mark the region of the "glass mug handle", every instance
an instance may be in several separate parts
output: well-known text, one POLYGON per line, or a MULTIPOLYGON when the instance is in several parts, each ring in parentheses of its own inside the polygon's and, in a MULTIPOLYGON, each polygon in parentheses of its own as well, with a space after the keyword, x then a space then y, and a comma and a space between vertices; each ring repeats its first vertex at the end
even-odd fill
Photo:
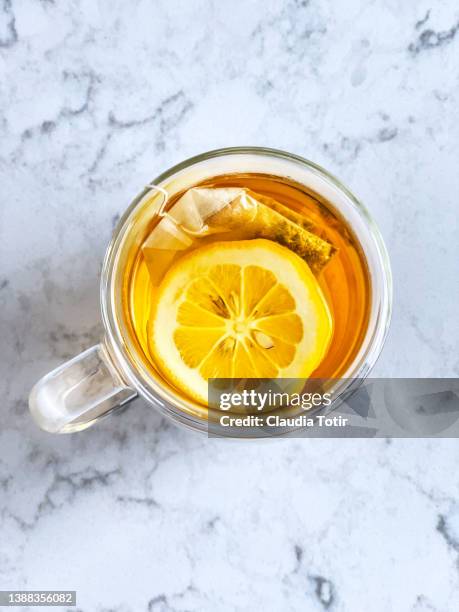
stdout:
POLYGON ((29 399, 29 408, 34 419, 41 429, 53 433, 70 433, 82 430, 92 425, 95 421, 117 409, 136 397, 138 392, 127 385, 114 365, 105 345, 101 343, 90 348, 60 366, 40 379, 32 389, 29 399))

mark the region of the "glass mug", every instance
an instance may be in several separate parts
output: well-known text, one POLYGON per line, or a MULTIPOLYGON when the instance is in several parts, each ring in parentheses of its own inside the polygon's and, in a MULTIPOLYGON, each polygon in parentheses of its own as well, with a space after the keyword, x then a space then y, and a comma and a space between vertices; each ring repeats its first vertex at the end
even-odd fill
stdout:
POLYGON ((216 150, 189 159, 162 173, 136 197, 120 220, 106 253, 101 274, 100 301, 105 334, 101 343, 90 348, 46 375, 36 383, 30 394, 29 405, 32 416, 41 428, 51 433, 67 433, 81 431, 138 396, 174 422, 202 432, 212 432, 208 411, 214 409, 197 405, 151 374, 128 331, 123 308, 124 274, 129 254, 145 237, 145 229, 155 215, 162 215, 165 195, 171 197, 207 180, 223 175, 242 174, 259 174, 289 180, 324 198, 351 229, 361 247, 366 261, 371 297, 365 334, 353 359, 341 377, 342 388, 333 389, 335 399, 349 387, 346 381, 361 380, 367 376, 380 354, 389 327, 392 302, 392 280, 388 255, 379 230, 364 207, 351 192, 326 171, 315 164, 298 156, 277 150, 251 147, 239 147, 216 150))

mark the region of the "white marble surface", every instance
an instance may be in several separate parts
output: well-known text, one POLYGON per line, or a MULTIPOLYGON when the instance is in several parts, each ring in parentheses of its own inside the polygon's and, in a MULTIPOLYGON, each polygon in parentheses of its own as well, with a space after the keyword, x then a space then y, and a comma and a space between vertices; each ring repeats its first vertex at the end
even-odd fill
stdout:
POLYGON ((103 1, 2 0, 0 10, 0 385, 3 397, 0 429, 0 589, 77 589, 79 612, 286 611, 294 610, 450 612, 458 608, 459 510, 458 445, 456 440, 301 440, 248 444, 214 441, 174 428, 141 403, 79 435, 56 437, 38 431, 27 415, 27 392, 40 375, 99 339, 98 278, 101 261, 115 221, 140 187, 168 166, 198 152, 222 146, 253 144, 283 148, 311 158, 334 172, 366 202, 386 238, 394 268, 395 302, 392 330, 376 372, 385 375, 458 376, 459 10, 457 2, 358 0, 339 2, 261 0, 228 2, 213 0, 103 1))

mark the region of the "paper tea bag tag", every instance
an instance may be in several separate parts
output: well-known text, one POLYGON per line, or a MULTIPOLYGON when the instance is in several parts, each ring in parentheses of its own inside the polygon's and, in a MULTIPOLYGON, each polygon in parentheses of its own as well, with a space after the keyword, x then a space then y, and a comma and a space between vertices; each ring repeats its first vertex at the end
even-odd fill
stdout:
POLYGON ((191 188, 180 198, 167 214, 175 220, 184 231, 197 232, 205 232, 206 220, 224 208, 228 206, 240 195, 242 190, 238 188, 191 188))
POLYGON ((210 229, 206 223, 207 219, 229 205, 243 191, 238 188, 215 189, 209 188, 190 188, 167 212, 164 207, 167 203, 167 192, 164 192, 165 198, 157 215, 162 218, 142 245, 142 249, 153 285, 159 284, 165 272, 172 262, 181 252, 190 248, 196 240, 212 233, 219 233, 226 230, 222 228, 216 228, 210 229))

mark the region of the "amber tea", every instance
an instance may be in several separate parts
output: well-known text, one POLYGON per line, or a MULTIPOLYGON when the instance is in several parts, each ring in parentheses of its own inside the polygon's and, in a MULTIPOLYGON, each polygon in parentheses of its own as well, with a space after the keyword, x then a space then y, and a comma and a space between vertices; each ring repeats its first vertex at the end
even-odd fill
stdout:
POLYGON ((370 282, 365 256, 352 230, 330 203, 304 186, 284 178, 262 174, 238 174, 216 176, 170 198, 161 216, 147 209, 141 214, 152 214, 143 238, 132 248, 124 274, 124 314, 133 341, 151 375, 193 402, 206 405, 208 377, 256 377, 304 377, 337 378, 343 375, 356 356, 365 335, 370 311, 370 282))

